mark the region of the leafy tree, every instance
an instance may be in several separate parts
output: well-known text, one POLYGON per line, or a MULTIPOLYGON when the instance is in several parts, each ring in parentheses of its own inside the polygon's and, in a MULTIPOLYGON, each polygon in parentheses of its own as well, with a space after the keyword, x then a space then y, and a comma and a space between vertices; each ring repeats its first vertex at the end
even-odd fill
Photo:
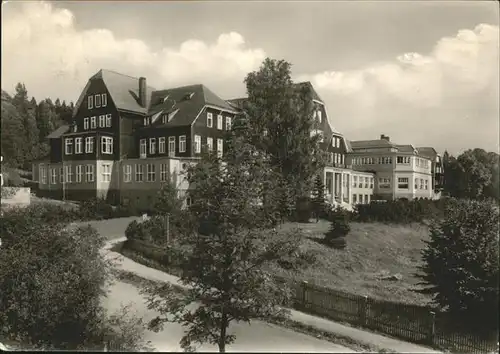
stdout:
POLYGON ((291 78, 291 64, 282 60, 275 60, 267 58, 258 71, 249 73, 245 79, 248 96, 244 109, 248 118, 248 130, 247 135, 251 143, 259 149, 269 154, 271 165, 278 170, 293 192, 293 199, 297 200, 300 196, 309 196, 312 185, 312 179, 323 166, 325 159, 324 153, 318 147, 320 140, 319 135, 310 135, 317 123, 313 116, 313 109, 314 105, 310 88, 304 85, 295 85, 291 78))
POLYGON ((0 249, 0 314, 0 336, 16 342, 24 343, 33 349, 77 349, 101 347, 106 341, 121 345, 124 350, 137 350, 145 347, 140 330, 140 321, 131 317, 126 310, 117 312, 109 317, 100 303, 110 276, 111 264, 100 251, 106 240, 90 227, 66 227, 65 223, 46 223, 42 218, 45 213, 44 206, 31 206, 25 209, 9 209, 3 213, 0 228, 2 243, 0 249), (133 329, 135 333, 132 337, 129 329, 133 329))
POLYGON ((314 187, 313 192, 313 198, 312 200, 313 210, 316 218, 316 222, 318 222, 320 217, 324 213, 326 209, 325 196, 325 186, 322 180, 321 176, 318 175, 315 179, 314 187))
POLYGON ((480 330, 498 326, 499 274, 499 211, 498 206, 488 202, 465 200, 458 200, 449 204, 443 220, 434 222, 431 226, 430 234, 431 238, 427 243, 427 248, 423 250, 422 283, 429 285, 425 291, 434 294, 434 301, 441 307, 460 319, 461 323, 467 322, 480 330))
POLYGON ((174 182, 168 181, 162 185, 158 193, 157 194, 157 198, 154 204, 153 209, 153 214, 158 215, 164 215, 168 214, 172 215, 177 214, 180 212, 186 199, 180 196, 174 182))
POLYGON ((227 330, 231 322, 286 315, 286 311, 280 307, 290 295, 288 289, 275 281, 265 266, 297 251, 300 236, 297 231, 283 236, 267 229, 273 218, 258 207, 264 193, 270 192, 263 186, 272 180, 273 173, 262 154, 241 138, 232 139, 222 160, 214 154, 206 154, 197 165, 189 168, 187 177, 194 188, 191 193, 192 203, 189 209, 194 221, 193 230, 179 237, 173 244, 173 256, 182 271, 181 282, 190 287, 186 295, 172 291, 172 285, 146 289, 149 307, 160 312, 158 317, 151 321, 150 328, 158 331, 164 323, 170 321, 182 324, 187 330, 181 341, 181 346, 190 351, 195 343, 209 343, 218 345, 219 351, 224 352, 227 344, 234 342, 235 336, 228 334, 227 330))

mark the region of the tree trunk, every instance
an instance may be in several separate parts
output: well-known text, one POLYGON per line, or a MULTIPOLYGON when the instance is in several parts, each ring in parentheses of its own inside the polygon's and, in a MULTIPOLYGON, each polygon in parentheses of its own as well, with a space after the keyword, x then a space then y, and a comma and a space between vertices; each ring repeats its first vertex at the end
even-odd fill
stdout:
POLYGON ((226 333, 228 324, 227 321, 227 313, 226 315, 223 311, 222 315, 221 322, 220 334, 218 346, 219 346, 219 352, 221 353, 225 353, 226 339, 226 333))

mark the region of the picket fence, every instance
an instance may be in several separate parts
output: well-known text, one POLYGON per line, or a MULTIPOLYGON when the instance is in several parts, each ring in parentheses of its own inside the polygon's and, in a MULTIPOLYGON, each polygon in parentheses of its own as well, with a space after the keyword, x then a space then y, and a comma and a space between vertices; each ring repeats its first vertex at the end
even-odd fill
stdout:
MULTIPOLYGON (((288 285, 292 290, 292 307, 303 312, 359 326, 411 342, 450 351, 457 353, 485 353, 498 352, 498 333, 480 336, 476 334, 463 333, 450 329, 448 316, 444 313, 435 311, 428 307, 380 300, 340 291, 330 288, 304 282, 298 282, 284 277, 275 277, 278 282, 288 285)), ((126 247, 135 251, 150 259, 160 260, 165 253, 165 249, 147 242, 135 240, 126 240, 126 247)), ((175 275, 179 276, 177 270, 175 275)))

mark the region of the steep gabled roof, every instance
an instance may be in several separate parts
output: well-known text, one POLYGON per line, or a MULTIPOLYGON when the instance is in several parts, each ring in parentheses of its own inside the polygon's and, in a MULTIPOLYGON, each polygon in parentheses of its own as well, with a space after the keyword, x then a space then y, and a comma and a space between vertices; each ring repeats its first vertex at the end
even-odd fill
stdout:
POLYGON ((92 80, 98 79, 102 79, 108 90, 112 100, 118 110, 121 110, 145 114, 150 102, 151 94, 155 89, 149 86, 146 87, 146 107, 142 107, 139 103, 139 78, 134 77, 122 74, 110 70, 102 69, 90 78, 75 105, 73 113, 73 117, 75 116, 85 97, 86 92, 92 80))
POLYGON ((66 125, 63 125, 52 132, 45 138, 49 139, 54 139, 59 138, 70 130, 70 126, 65 124, 66 125))

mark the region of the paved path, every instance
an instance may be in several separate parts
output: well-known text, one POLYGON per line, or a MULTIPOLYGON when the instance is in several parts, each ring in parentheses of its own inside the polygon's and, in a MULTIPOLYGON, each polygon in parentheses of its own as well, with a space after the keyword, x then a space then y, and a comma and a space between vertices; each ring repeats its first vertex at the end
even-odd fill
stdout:
MULTIPOLYGON (((260 321, 252 321, 251 324, 241 323, 233 323, 229 328, 229 333, 236 335, 236 342, 227 347, 227 351, 236 352, 319 352, 342 353, 355 352, 349 348, 326 341, 279 326, 260 321)), ((127 283, 117 281, 110 287, 108 296, 104 301, 105 307, 110 311, 118 310, 121 305, 134 304, 130 307, 138 315, 147 321, 155 317, 155 312, 146 308, 144 298, 136 287, 127 283)), ((184 330, 179 324, 167 323, 162 331, 158 333, 147 331, 145 339, 150 341, 155 348, 160 351, 182 351, 179 345, 184 330)), ((177 283, 178 278, 169 275, 154 269, 143 266, 115 252, 106 251, 106 255, 117 261, 117 267, 137 274, 142 277, 153 280, 177 283)), ((218 347, 206 344, 196 349, 199 351, 218 351, 218 347)), ((109 248, 114 242, 123 240, 124 238, 107 243, 109 248)))

